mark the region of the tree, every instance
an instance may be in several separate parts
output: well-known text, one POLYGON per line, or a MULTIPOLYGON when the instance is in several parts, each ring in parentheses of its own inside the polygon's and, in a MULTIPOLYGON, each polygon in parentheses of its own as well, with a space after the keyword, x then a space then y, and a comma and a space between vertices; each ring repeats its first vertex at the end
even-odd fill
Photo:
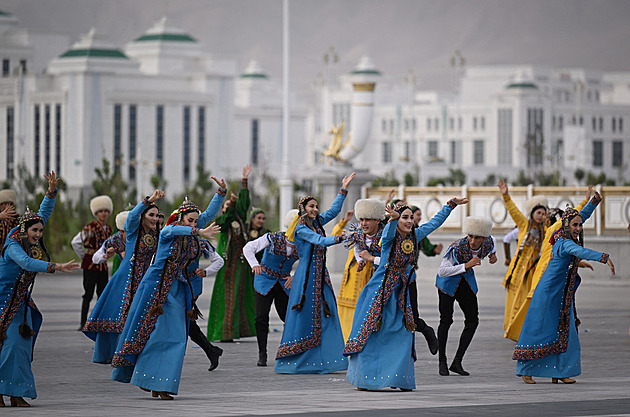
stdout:
POLYGON ((578 183, 582 183, 582 181, 586 175, 584 170, 581 168, 577 168, 574 173, 574 176, 578 183))
POLYGON ((395 171, 392 169, 381 176, 377 177, 372 180, 372 187, 400 186, 400 181, 396 177, 395 171))
MULTIPOLYGON (((92 197, 100 195, 108 195, 112 199, 114 210, 113 215, 126 209, 129 204, 136 205, 136 187, 130 188, 126 181, 122 177, 120 171, 112 171, 108 160, 105 157, 102 161, 102 168, 95 168, 96 179, 92 182, 92 186, 94 193, 92 197)), ((112 215, 110 218, 116 217, 112 215)))

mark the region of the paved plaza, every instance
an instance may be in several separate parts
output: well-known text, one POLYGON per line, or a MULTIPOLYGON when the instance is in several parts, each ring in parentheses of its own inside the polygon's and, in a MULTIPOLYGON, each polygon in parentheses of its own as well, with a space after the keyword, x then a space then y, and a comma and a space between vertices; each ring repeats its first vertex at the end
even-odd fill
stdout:
MULTIPOLYGON (((295 415, 396 416, 438 415, 447 416, 521 415, 534 416, 573 416, 630 415, 630 279, 628 275, 610 278, 606 266, 598 265, 601 278, 585 280, 578 291, 577 302, 582 350, 582 374, 573 385, 554 384, 539 377, 537 385, 526 385, 515 374, 515 362, 511 359, 514 343, 502 337, 504 291, 501 286, 502 271, 498 266, 491 275, 479 274, 480 327, 462 364, 472 375, 440 377, 437 372, 437 356, 430 355, 422 336, 415 338, 418 357, 415 367, 417 388, 411 392, 384 390, 377 392, 359 392, 345 380, 345 372, 323 375, 281 375, 273 373, 273 367, 256 367, 257 349, 255 338, 247 338, 234 343, 218 343, 225 351, 218 368, 212 372, 207 372, 208 362, 202 350, 189 341, 179 393, 172 402, 155 399, 135 386, 110 381, 110 366, 91 363, 93 342, 77 331, 82 290, 80 272, 72 275, 38 275, 33 296, 44 316, 44 323, 37 342, 33 366, 39 396, 28 410, 4 408, 1 415, 27 414, 31 416, 147 416, 159 414, 185 416, 295 415)), ((433 283, 434 269, 427 268, 420 272, 419 285, 421 315, 433 326, 438 327, 437 296, 433 283)), ((280 340, 282 325, 274 311, 269 339, 271 358, 280 340)), ((449 359, 453 356, 464 316, 456 309, 455 323, 450 330, 449 359)), ((207 278, 200 306, 207 313, 213 281, 207 278)), ((338 286, 341 275, 333 273, 333 282, 338 286)), ((204 330, 206 321, 199 323, 204 330)))

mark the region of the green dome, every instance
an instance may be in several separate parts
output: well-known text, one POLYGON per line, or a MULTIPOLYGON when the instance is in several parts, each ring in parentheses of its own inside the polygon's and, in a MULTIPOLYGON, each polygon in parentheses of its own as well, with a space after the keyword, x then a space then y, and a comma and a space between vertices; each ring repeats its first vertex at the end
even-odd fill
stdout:
POLYGON ((516 82, 510 84, 505 88, 508 89, 531 89, 538 90, 538 86, 531 82, 516 82))

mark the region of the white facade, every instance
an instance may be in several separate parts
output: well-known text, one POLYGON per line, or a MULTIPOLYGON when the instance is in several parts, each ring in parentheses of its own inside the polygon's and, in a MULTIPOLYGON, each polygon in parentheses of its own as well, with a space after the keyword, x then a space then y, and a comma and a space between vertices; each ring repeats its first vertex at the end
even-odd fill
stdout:
MULTIPOLYGON (((568 185, 576 183, 574 175, 577 168, 598 175, 602 173, 619 184, 630 181, 630 127, 630 73, 605 73, 574 69, 557 69, 527 66, 469 67, 463 70, 457 94, 450 92, 417 91, 412 83, 387 84, 385 80, 377 81, 376 100, 371 139, 364 151, 354 162, 354 167, 366 169, 379 176, 393 171, 400 181, 406 172, 414 175, 422 186, 432 178, 449 176, 449 169, 460 169, 465 172, 468 184, 482 183, 489 180, 491 175, 515 180, 521 170, 528 177, 536 180, 540 174, 559 172, 568 185)), ((342 78, 335 89, 323 83, 319 95, 320 108, 312 113, 314 129, 309 133, 311 146, 308 162, 315 167, 325 164, 316 152, 326 146, 326 133, 330 126, 338 124, 352 101, 351 85, 342 78)))
MULTIPOLYGON (((83 191, 89 191, 95 176, 94 169, 101 166, 103 158, 109 160, 131 186, 136 186, 139 196, 152 192, 151 178, 156 175, 166 181, 166 192, 179 193, 196 180, 198 163, 218 177, 239 179, 242 167, 249 162, 255 165, 254 175, 262 170, 277 178, 281 161, 281 111, 280 92, 266 79, 247 78, 247 70, 240 78, 235 62, 214 60, 193 37, 161 20, 139 37, 120 49, 92 30, 72 46, 68 37, 52 36, 36 36, 18 27, 17 19, 0 14, 0 57, 10 68, 0 80, 0 147, 6 157, 0 158, 0 182, 10 182, 16 178, 18 164, 22 163, 37 176, 53 168, 65 179, 70 197, 77 197, 83 191), (22 60, 28 69, 25 74, 16 69, 22 60), (47 50, 53 44, 58 47, 47 50)), ((291 134, 296 143, 291 155, 295 171, 301 164, 301 144, 304 139, 304 122, 306 111, 296 106, 291 122, 291 134)))

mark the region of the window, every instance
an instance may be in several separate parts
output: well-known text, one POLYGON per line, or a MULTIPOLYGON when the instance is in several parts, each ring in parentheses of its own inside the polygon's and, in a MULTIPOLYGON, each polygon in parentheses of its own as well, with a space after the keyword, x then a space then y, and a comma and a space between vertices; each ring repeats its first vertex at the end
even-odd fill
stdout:
POLYGON ((473 117, 473 130, 477 131, 477 125, 478 121, 477 117, 473 117))
POLYGON ((431 131, 431 119, 429 118, 427 118, 426 123, 426 129, 427 131, 431 131))
POLYGON ((532 168, 541 166, 543 161, 543 144, 544 140, 543 135, 543 109, 539 108, 527 108, 527 132, 525 140, 526 140, 525 148, 527 153, 527 167, 532 168))
POLYGON ((602 132, 603 130, 603 117, 599 117, 599 131, 602 132))
POLYGON ((612 146, 613 153, 612 156, 612 163, 613 167, 620 167, 622 166, 623 154, 623 142, 621 141, 613 141, 612 146))
POLYGON ((611 124, 612 132, 616 132, 616 119, 617 118, 613 117, 611 119, 611 124))
POLYGON ((136 177, 136 163, 139 161, 136 161, 136 156, 137 122, 136 118, 137 112, 137 105, 133 104, 129 106, 129 159, 130 163, 129 168, 129 181, 135 181, 136 177))
POLYGON ((2 77, 8 77, 10 74, 10 60, 8 59, 3 59, 2 62, 2 77))
POLYGON ((56 103, 55 108, 55 168, 57 175, 61 175, 61 154, 62 150, 61 139, 62 124, 61 113, 61 105, 56 103))
POLYGON ((201 105, 198 109, 198 163, 203 167, 205 164, 205 107, 201 105))
POLYGON ((512 143, 513 129, 512 120, 513 116, 512 109, 498 109, 498 128, 497 132, 498 140, 498 162, 501 166, 503 164, 512 165, 512 143))
POLYGON ((6 157, 7 169, 6 176, 8 180, 13 179, 14 177, 14 114, 14 110, 13 106, 8 106, 6 112, 6 140, 7 138, 6 147, 6 157))
POLYGON ((455 121, 453 117, 450 117, 449 120, 449 128, 452 132, 454 130, 455 126, 455 121))
POLYGON ((480 117, 480 127, 481 131, 485 131, 485 117, 480 117))
POLYGON ((618 123, 618 129, 621 134, 623 131, 623 118, 620 117, 618 123))
POLYGON ((45 165, 45 172, 47 173, 51 171, 50 165, 51 153, 51 106, 47 103, 44 108, 45 110, 45 125, 44 129, 45 155, 44 161, 45 165))
POLYGON ((413 120, 412 118, 412 128, 413 132, 415 132, 417 127, 416 121, 415 117, 413 120))
POLYGON ((597 131, 597 118, 593 116, 592 119, 592 131, 597 131))
POLYGON ((22 70, 23 74, 26 74, 27 72, 27 61, 26 59, 22 59, 19 61, 21 70, 22 70))
POLYGON ((404 119, 404 129, 406 132, 409 131, 410 128, 409 119, 404 119))
POLYGON ((387 131, 387 121, 384 119, 382 119, 382 133, 386 133, 387 131))
POLYGON ((600 140, 593 140, 593 166, 598 167, 602 167, 603 165, 603 142, 600 140))
POLYGON ((164 166, 164 105, 157 105, 156 108, 156 174, 159 178, 163 178, 164 166))
POLYGON ((450 163, 453 164, 457 165, 461 165, 462 161, 461 145, 461 141, 457 140, 452 140, 450 143, 450 163))
POLYGON ((476 165, 483 165, 484 163, 484 141, 482 140, 475 140, 473 141, 474 151, 474 159, 473 163, 476 165))
POLYGON ((554 114, 552 117, 552 130, 555 130, 556 128, 556 117, 554 114))
POLYGON ((183 111, 183 174, 184 182, 187 183, 190 181, 190 165, 191 143, 190 141, 191 137, 190 131, 191 123, 191 115, 190 106, 184 106, 183 111))
POLYGON ((558 120, 558 128, 561 132, 563 129, 563 118, 561 115, 558 120))
POLYGON ((437 131, 439 131, 440 127, 439 124, 439 120, 438 118, 434 118, 434 129, 437 131))
POLYGON ((40 111, 40 105, 35 105, 34 108, 34 173, 35 177, 40 175, 40 162, 41 134, 40 111))
POLYGON ((458 120, 458 130, 461 132, 462 131, 463 123, 462 117, 459 117, 458 120))
POLYGON ((428 154, 430 158, 437 158, 438 156, 438 143, 439 142, 431 140, 433 141, 428 141, 428 154))
POLYGON ((119 172, 121 163, 121 138, 122 104, 114 104, 113 113, 113 143, 114 147, 113 152, 114 159, 113 157, 114 172, 117 173, 119 172))
POLYGON ((383 142, 382 145, 382 162, 385 163, 391 163, 393 159, 392 150, 392 143, 390 142, 383 142))
POLYGON ((258 119, 253 119, 251 122, 251 160, 253 165, 257 165, 259 161, 259 123, 258 119))

